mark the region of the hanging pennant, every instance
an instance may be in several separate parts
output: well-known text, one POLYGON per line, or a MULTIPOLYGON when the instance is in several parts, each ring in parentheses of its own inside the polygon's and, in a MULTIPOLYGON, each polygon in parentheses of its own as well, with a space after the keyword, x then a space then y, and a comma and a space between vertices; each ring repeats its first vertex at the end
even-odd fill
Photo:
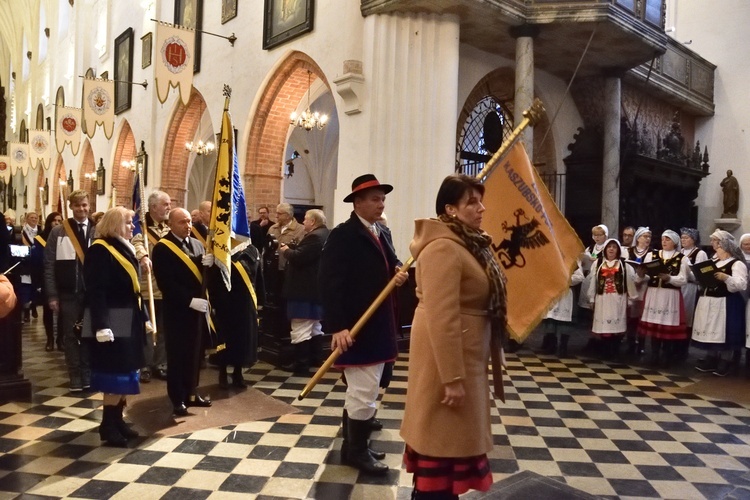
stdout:
POLYGON ((2 178, 7 185, 10 178, 11 171, 10 156, 0 156, 0 178, 2 178))
POLYGON ((110 80, 88 79, 84 79, 84 101, 83 106, 86 128, 86 132, 89 138, 93 138, 97 125, 102 125, 106 138, 111 140, 114 130, 114 82, 110 80))
POLYGON ((193 30, 159 22, 156 29, 156 41, 157 59, 155 65, 155 80, 158 99, 163 104, 168 98, 170 87, 179 88, 182 103, 187 106, 191 94, 193 75, 193 62, 194 56, 195 34, 193 30))
POLYGON ((50 163, 50 132, 42 130, 29 130, 29 151, 31 168, 35 170, 40 163, 44 170, 48 170, 50 163))
POLYGON ((81 121, 82 113, 82 109, 78 108, 62 106, 57 106, 57 121, 55 130, 56 148, 60 155, 64 149, 66 144, 70 144, 72 155, 77 155, 79 150, 82 132, 81 121))
POLYGON ((12 172, 20 168, 25 177, 28 173, 30 165, 29 154, 29 145, 24 143, 9 142, 10 147, 11 167, 12 172))

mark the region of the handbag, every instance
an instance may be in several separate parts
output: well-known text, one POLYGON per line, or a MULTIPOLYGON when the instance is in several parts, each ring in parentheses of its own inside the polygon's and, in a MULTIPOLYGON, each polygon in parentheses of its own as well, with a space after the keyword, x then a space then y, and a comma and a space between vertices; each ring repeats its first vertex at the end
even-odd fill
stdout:
MULTIPOLYGON (((115 338, 131 337, 132 333, 132 325, 134 313, 133 308, 108 308, 109 320, 109 327, 112 331, 115 338)), ((95 336, 91 319, 91 312, 89 306, 84 309, 82 324, 81 338, 94 338, 95 336)))

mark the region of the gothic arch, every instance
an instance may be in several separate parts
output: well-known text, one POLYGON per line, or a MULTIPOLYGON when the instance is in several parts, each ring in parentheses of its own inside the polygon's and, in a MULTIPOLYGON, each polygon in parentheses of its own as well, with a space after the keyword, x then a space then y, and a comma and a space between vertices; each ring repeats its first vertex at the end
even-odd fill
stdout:
POLYGON ((185 206, 187 199, 187 177, 190 158, 191 153, 185 149, 185 143, 193 140, 200 124, 201 116, 207 105, 200 92, 193 87, 191 91, 191 95, 187 107, 177 103, 171 120, 165 143, 161 164, 161 185, 159 189, 169 194, 172 199, 172 206, 185 206))
POLYGON ((289 117, 291 112, 295 111, 308 90, 308 71, 321 80, 330 91, 330 85, 321 69, 308 55, 301 52, 293 51, 274 68, 261 92, 256 109, 252 113, 248 136, 244 178, 245 190, 248 201, 253 204, 247 208, 252 213, 260 205, 273 206, 281 201, 281 185, 283 161, 289 128, 289 117))
MULTIPOLYGON (((515 70, 509 66, 496 69, 489 73, 478 82, 468 96, 458 117, 456 137, 456 143, 458 142, 463 124, 467 119, 477 102, 486 96, 492 96, 498 101, 505 103, 513 115, 514 125, 520 122, 522 110, 518 111, 514 110, 515 70)), ((557 162, 555 151, 553 134, 547 134, 550 127, 548 115, 544 113, 539 123, 534 127, 534 151, 532 161, 541 174, 555 174, 557 170, 557 162)), ((539 90, 535 88, 535 95, 539 95, 539 90)))
POLYGON ((54 170, 54 174, 50 182, 51 188, 50 204, 53 210, 57 211, 58 201, 60 202, 62 211, 61 215, 65 215, 67 200, 65 199, 65 195, 70 193, 64 193, 61 199, 60 181, 66 181, 67 179, 65 165, 63 161, 62 155, 58 155, 57 163, 54 170))
POLYGON ((132 203, 132 192, 134 176, 134 172, 122 166, 123 161, 128 162, 136 158, 137 152, 135 137, 130 126, 128 121, 124 120, 118 136, 110 173, 111 185, 116 191, 115 205, 130 207, 132 203))
POLYGON ((90 214, 96 211, 97 200, 96 189, 96 183, 90 179, 86 179, 86 175, 95 172, 95 159, 90 141, 86 138, 83 148, 82 162, 79 171, 79 178, 78 185, 89 194, 90 214))

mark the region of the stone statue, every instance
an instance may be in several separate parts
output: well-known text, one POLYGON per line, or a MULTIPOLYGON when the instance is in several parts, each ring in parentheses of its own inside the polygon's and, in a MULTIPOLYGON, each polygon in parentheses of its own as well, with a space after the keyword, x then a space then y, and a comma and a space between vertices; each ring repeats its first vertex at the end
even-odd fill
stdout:
POLYGON ((720 183, 723 193, 723 209, 722 218, 736 218, 737 216, 739 199, 739 184, 737 180, 733 175, 732 170, 728 170, 727 175, 720 183))

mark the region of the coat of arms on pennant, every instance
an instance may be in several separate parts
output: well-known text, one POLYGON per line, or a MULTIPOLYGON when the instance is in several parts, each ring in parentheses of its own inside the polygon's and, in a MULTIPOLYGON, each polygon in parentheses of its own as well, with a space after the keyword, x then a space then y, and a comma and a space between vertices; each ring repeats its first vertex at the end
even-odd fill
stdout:
POLYGON ((20 148, 16 148, 12 153, 13 157, 17 163, 21 163, 27 160, 27 153, 24 149, 20 148))
POLYGON ((187 45, 179 36, 171 36, 165 40, 160 50, 164 64, 169 71, 175 74, 182 72, 185 68, 190 58, 187 45))
POLYGON ((76 131, 78 124, 76 117, 70 113, 66 113, 60 121, 63 133, 68 136, 72 136, 76 131))
POLYGON ((103 115, 108 111, 112 104, 112 100, 107 91, 103 88, 98 86, 93 88, 87 97, 88 103, 91 109, 98 115, 103 115))
POLYGON ((4 173, 7 171, 8 167, 8 163, 4 161, 0 161, 0 173, 4 173))
POLYGON ((48 142, 47 138, 43 135, 39 134, 31 138, 30 144, 33 149, 38 153, 43 153, 47 150, 48 146, 48 142))

